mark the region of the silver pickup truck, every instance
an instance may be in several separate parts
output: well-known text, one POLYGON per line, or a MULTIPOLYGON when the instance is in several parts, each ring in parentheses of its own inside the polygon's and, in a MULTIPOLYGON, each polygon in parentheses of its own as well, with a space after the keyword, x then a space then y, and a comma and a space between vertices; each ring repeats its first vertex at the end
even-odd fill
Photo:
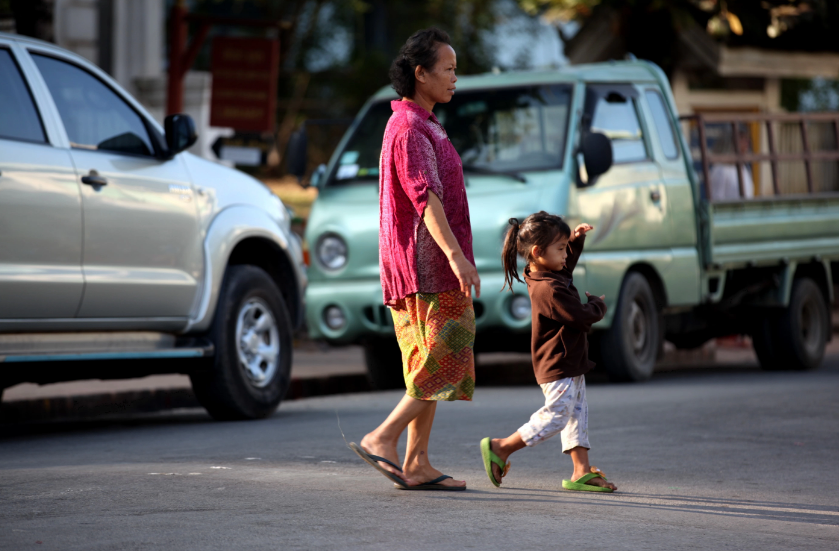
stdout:
POLYGON ((46 383, 87 378, 128 378, 168 372, 189 373, 197 399, 216 419, 264 418, 276 409, 288 388, 292 356, 292 332, 303 320, 303 292, 306 281, 300 242, 290 231, 290 218, 282 202, 261 183, 240 172, 201 159, 184 151, 196 140, 194 123, 187 115, 168 116, 162 129, 131 96, 99 69, 82 58, 47 43, 0 33, 0 232, 0 390, 22 382, 46 383))

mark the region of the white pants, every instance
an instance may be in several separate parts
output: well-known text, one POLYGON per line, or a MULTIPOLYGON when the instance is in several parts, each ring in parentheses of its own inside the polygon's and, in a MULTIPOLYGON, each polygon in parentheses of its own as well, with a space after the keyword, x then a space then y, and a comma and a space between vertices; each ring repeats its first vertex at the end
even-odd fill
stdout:
POLYGON ((533 446, 561 432, 562 449, 565 454, 575 447, 590 449, 587 430, 588 416, 584 375, 571 378, 566 378, 540 385, 545 396, 545 405, 533 414, 528 422, 518 429, 519 434, 527 446, 533 446))

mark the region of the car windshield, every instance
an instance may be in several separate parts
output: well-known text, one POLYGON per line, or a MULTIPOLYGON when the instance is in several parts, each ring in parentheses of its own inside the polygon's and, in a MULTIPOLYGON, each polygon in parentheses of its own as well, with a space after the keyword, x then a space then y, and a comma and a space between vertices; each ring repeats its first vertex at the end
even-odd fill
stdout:
MULTIPOLYGON (((476 173, 513 172, 562 168, 571 95, 571 85, 544 85, 463 92, 457 92, 450 103, 437 105, 434 111, 461 157, 466 172, 473 166, 476 173)), ((330 179, 330 185, 378 181, 382 139, 387 122, 392 113, 389 100, 371 106, 348 142, 330 179)))

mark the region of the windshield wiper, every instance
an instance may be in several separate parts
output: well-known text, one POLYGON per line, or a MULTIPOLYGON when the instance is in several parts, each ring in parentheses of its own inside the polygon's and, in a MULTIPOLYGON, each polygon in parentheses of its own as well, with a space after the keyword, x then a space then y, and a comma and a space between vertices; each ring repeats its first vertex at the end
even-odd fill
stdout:
POLYGON ((474 165, 463 164, 462 167, 465 172, 471 172, 479 174, 505 176, 516 180, 523 183, 527 183, 527 179, 521 174, 517 172, 508 172, 495 170, 474 165))

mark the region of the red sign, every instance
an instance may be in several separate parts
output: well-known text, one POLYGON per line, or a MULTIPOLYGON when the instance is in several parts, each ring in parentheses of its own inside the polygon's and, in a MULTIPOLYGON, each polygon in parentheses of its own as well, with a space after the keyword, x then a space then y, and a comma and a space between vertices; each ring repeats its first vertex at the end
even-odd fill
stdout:
POLYGON ((238 131, 253 132, 272 132, 274 128, 278 74, 279 70, 279 42, 275 40, 261 39, 217 37, 213 40, 212 55, 212 65, 211 126, 230 127, 238 131))

